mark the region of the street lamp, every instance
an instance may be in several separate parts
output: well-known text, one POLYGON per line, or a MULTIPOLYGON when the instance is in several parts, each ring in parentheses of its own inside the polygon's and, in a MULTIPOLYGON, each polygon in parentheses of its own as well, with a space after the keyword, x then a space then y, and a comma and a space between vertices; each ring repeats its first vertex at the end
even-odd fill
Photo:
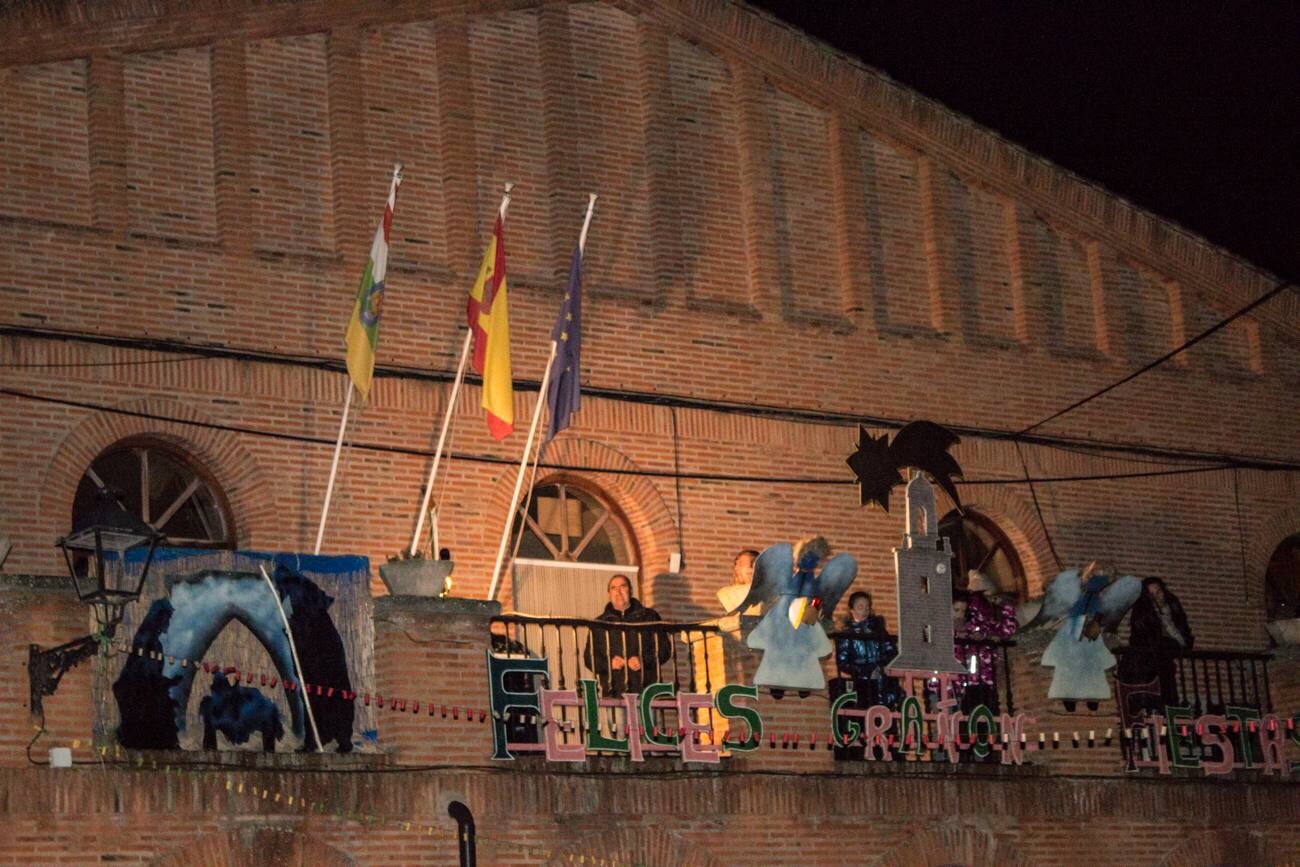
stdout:
POLYGON ((54 693, 63 675, 82 661, 94 655, 102 644, 111 639, 122 619, 124 607, 139 598, 155 549, 165 536, 127 511, 106 488, 101 488, 91 511, 75 525, 71 533, 55 542, 62 550, 79 599, 92 607, 98 626, 95 633, 46 650, 35 644, 30 644, 28 666, 32 712, 43 716, 42 698, 54 693))

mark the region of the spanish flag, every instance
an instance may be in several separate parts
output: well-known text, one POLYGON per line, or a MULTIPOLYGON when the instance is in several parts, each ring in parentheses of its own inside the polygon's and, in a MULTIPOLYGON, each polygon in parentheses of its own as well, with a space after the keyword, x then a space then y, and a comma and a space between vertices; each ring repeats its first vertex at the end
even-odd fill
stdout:
POLYGON ((400 167, 394 172, 383 216, 374 238, 368 262, 354 302, 353 313, 346 332, 347 368, 353 384, 364 400, 368 398, 372 382, 379 323, 383 305, 390 230, 394 211, 396 193, 401 181, 400 167))
POLYGON ((467 320, 473 336, 472 366, 482 378, 482 406, 486 411, 489 431, 495 439, 501 440, 513 431, 513 395, 507 300, 507 287, 502 217, 498 214, 491 239, 484 256, 477 280, 470 292, 467 302, 467 320))

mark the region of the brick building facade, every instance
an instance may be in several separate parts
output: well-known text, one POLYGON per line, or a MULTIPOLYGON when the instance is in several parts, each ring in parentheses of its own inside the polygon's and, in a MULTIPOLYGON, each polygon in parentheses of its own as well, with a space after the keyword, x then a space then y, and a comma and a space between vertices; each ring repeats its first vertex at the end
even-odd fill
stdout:
MULTIPOLYGON (((624 525, 642 575, 637 593, 675 622, 712 618, 735 551, 820 532, 862 562, 858 584, 895 623, 892 551, 902 537, 902 513, 862 510, 844 464, 861 420, 877 432, 927 417, 962 431, 963 499, 1013 550, 1027 597, 1040 594, 1059 566, 1105 559, 1136 575, 1162 574, 1185 603, 1202 649, 1249 652, 1267 648, 1264 570, 1276 547, 1300 530, 1294 462, 1300 379, 1300 296, 1288 290, 1169 363, 1042 429, 1020 448, 1004 438, 1167 352, 1275 286, 1272 276, 1038 158, 750 8, 722 0, 388 4, 347 0, 15 4, 0 16, 0 527, 13 542, 2 601, 11 630, 0 734, 12 863, 91 862, 101 850, 148 863, 288 863, 454 863, 454 845, 397 827, 240 801, 220 771, 80 770, 61 776, 27 766, 26 643, 56 644, 85 630, 85 608, 46 577, 64 571, 52 539, 68 531, 78 487, 92 461, 121 442, 148 443, 190 460, 217 496, 234 547, 311 551, 343 395, 342 335, 392 163, 403 162, 374 392, 351 426, 324 550, 364 554, 376 565, 408 543, 462 335, 463 302, 505 180, 518 184, 506 225, 515 377, 536 384, 588 191, 601 195, 587 245, 582 410, 548 452, 542 474, 593 491, 624 525), (1022 477, 1110 476, 1218 464, 1241 457, 1254 468, 1040 484, 1041 520, 1022 477)), ((1044 753, 1031 769, 943 768, 924 774, 836 762, 827 751, 772 750, 658 778, 593 758, 589 774, 494 766, 487 726, 394 717, 379 728, 384 767, 299 760, 241 772, 261 790, 313 789, 343 812, 446 825, 445 800, 461 796, 477 810, 485 862, 534 863, 580 855, 648 863, 1078 863, 1278 863, 1300 859, 1295 786, 1246 775, 1225 787, 1191 779, 1125 779, 1116 748, 1044 753)), ((485 596, 523 439, 490 440, 472 383, 461 394, 439 533, 456 554, 456 595, 485 596)), ((484 699, 487 614, 448 612, 399 597, 377 601, 376 688, 484 699)), ((1045 731, 1111 727, 1113 707, 1085 720, 1052 708, 1036 653, 1013 657, 1019 703, 1045 731)), ((46 706, 49 743, 90 740, 92 663, 74 670, 46 706)), ((824 728, 826 703, 764 700, 764 717, 779 731, 824 728)), ((1271 703, 1282 714, 1300 709, 1295 662, 1274 659, 1271 703)), ((531 417, 536 386, 516 390, 516 419, 531 417)), ((496 601, 513 606, 509 575, 496 601)))

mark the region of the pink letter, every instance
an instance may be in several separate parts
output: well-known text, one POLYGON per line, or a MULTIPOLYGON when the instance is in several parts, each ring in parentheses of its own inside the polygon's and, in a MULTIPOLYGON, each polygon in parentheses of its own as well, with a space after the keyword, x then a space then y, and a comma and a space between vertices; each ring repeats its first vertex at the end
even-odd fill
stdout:
POLYGON ((696 742, 696 735, 707 732, 711 735, 712 731, 711 723, 695 723, 691 712, 696 709, 710 709, 714 706, 712 694, 679 693, 677 697, 678 718, 681 737, 680 746, 683 761, 714 763, 720 763, 720 748, 716 743, 704 744, 696 742))
POLYGON ((574 762, 581 762, 585 760, 585 749, 583 743, 561 744, 558 739, 560 722, 553 716, 553 709, 558 706, 578 708, 580 704, 576 690, 554 690, 543 688, 540 690, 541 714, 544 722, 546 754, 547 761, 574 762))

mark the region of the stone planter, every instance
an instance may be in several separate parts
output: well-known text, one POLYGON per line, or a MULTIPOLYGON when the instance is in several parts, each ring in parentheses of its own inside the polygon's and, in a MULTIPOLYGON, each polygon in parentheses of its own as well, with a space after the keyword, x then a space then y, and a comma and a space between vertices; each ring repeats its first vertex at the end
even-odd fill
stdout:
POLYGON ((1292 645, 1300 645, 1300 617, 1286 620, 1276 620, 1266 624, 1267 629, 1274 640, 1279 646, 1292 645))
POLYGON ((391 594, 397 596, 413 596, 436 597, 443 591, 446 578, 453 572, 454 562, 450 560, 411 559, 393 561, 380 566, 378 573, 391 594))

